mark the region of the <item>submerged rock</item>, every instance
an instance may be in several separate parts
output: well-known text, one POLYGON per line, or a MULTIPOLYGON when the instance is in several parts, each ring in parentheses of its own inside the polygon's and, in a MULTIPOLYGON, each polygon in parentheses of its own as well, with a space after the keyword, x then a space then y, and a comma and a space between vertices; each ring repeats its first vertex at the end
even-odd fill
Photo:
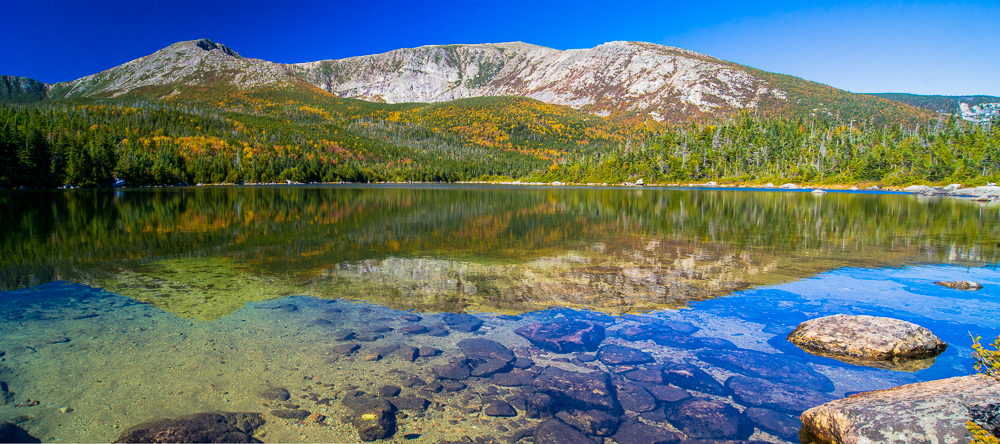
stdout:
POLYGON ((470 359, 491 360, 497 360, 505 362, 512 362, 515 358, 514 353, 505 346, 495 341, 483 338, 476 338, 474 339, 467 339, 459 342, 457 345, 462 352, 470 359))
POLYGON ((650 363, 654 361, 652 356, 638 349, 616 345, 607 345, 600 348, 597 353, 597 359, 607 365, 629 365, 650 363))
POLYGON ((284 388, 278 387, 264 389, 259 395, 263 398, 269 400, 283 401, 287 401, 291 396, 288 390, 284 388))
POLYGON ((980 284, 972 281, 939 281, 934 283, 938 285, 954 289, 972 291, 980 290, 984 287, 980 284))
POLYGON ((459 361, 439 366, 433 367, 432 370, 436 377, 440 379, 463 380, 471 376, 471 370, 467 364, 463 361, 459 361))
POLYGON ((395 416, 385 411, 376 410, 362 413, 354 417, 351 422, 357 430, 360 440, 367 442, 385 438, 393 434, 395 427, 395 416))
POLYGON ((199 413, 174 419, 161 419, 145 422, 130 428, 121 435, 115 442, 144 443, 172 443, 176 442, 197 443, 229 443, 262 442, 253 437, 254 431, 266 422, 259 413, 224 413, 199 413))
POLYGON ((983 376, 966 376, 906 385, 891 389, 866 392, 830 402, 807 410, 801 417, 803 442, 814 440, 819 443, 873 442, 885 443, 936 442, 968 442, 968 432, 965 423, 971 419, 966 405, 984 404, 995 401, 1000 395, 1000 386, 983 376))
POLYGON ((633 419, 626 419, 621 425, 612 438, 619 444, 672 444, 680 441, 681 435, 668 429, 643 423, 633 419))
POLYGON ((426 410, 430 402, 424 398, 416 396, 401 396, 390 401, 395 407, 401 410, 416 410, 421 411, 426 410))
POLYGON ((862 315, 856 316, 839 314, 810 320, 802 323, 788 335, 787 340, 807 351, 835 358, 844 357, 850 364, 859 361, 881 361, 920 358, 939 355, 948 346, 926 328, 909 322, 891 318, 862 315))
POLYGON ((603 326, 587 321, 565 321, 559 322, 530 324, 516 329, 515 333, 523 337, 536 346, 557 353, 568 353, 582 351, 595 351, 600 344, 605 338, 605 331, 603 326))
POLYGON ((535 444, 595 444, 595 442, 579 431, 568 425, 558 420, 549 420, 540 424, 535 430, 533 436, 535 444))
POLYGON ((570 410, 558 412, 555 416, 559 419, 588 435, 603 436, 611 436, 617 431, 621 422, 621 418, 599 410, 570 410))
POLYGON ((771 410, 753 407, 744 410, 744 415, 762 429, 790 441, 799 441, 799 431, 802 426, 801 421, 796 417, 791 416, 771 410))
POLYGON ((523 386, 529 386, 533 384, 535 376, 535 374, 524 370, 515 368, 511 372, 494 374, 491 378, 492 382, 497 385, 510 387, 523 386))
POLYGON ((671 386, 663 385, 646 385, 645 387, 656 400, 670 403, 680 401, 692 397, 692 396, 688 391, 671 386))
POLYGON ((708 394, 720 396, 724 396, 728 395, 729 391, 713 377, 703 370, 691 364, 679 363, 668 363, 662 367, 661 374, 663 384, 672 384, 681 388, 698 391, 708 394))
POLYGON ((510 404, 505 401, 497 399, 495 399, 486 403, 483 413, 489 416, 496 417, 510 417, 517 416, 517 411, 510 404))
POLYGON ((483 322, 482 320, 474 316, 462 313, 449 313, 444 316, 444 321, 448 326, 450 328, 456 331, 463 332, 472 332, 477 330, 482 326, 483 322))
POLYGON ((780 355, 748 350, 707 350, 697 353, 697 357, 704 361, 731 371, 764 379, 806 387, 825 392, 833 391, 834 385, 830 379, 802 363, 794 361, 787 355, 780 355))
POLYGON ((26 430, 15 424, 10 422, 0 422, 0 443, 40 443, 41 440, 31 435, 26 430))
POLYGON ((742 404, 755 407, 764 407, 785 412, 792 413, 797 415, 808 409, 838 399, 833 396, 822 392, 792 385, 772 382, 760 379, 741 376, 732 376, 726 382, 726 387, 732 390, 736 400, 742 404))
POLYGON ((556 367, 548 367, 534 380, 534 386, 536 390, 544 392, 560 403, 569 406, 584 409, 616 410, 618 406, 610 388, 608 374, 600 372, 585 373, 566 371, 556 367))
POLYGON ((270 412, 273 416, 284 419, 302 420, 310 416, 311 412, 306 410, 298 409, 275 409, 270 412))
POLYGON ((639 385, 622 381, 614 381, 613 384, 616 389, 617 400, 623 409, 630 412, 642 413, 654 410, 657 406, 657 400, 646 389, 639 385))
POLYGON ((732 406, 723 402, 708 398, 693 398, 668 406, 664 409, 669 422, 691 438, 711 439, 744 440, 754 433, 754 428, 748 419, 732 406))

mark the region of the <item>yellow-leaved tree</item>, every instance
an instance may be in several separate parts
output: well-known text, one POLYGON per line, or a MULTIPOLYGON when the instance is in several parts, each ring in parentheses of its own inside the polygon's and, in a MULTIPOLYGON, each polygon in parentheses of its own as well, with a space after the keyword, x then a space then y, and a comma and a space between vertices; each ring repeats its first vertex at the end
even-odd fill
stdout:
MULTIPOLYGON (((977 373, 989 378, 993 379, 995 383, 1000 383, 1000 336, 998 336, 992 345, 993 350, 989 350, 990 343, 985 346, 980 343, 981 336, 973 336, 973 343, 975 366, 977 373)), ((974 421, 969 421, 965 424, 972 434, 972 442, 975 444, 1000 444, 1000 440, 974 421)), ((988 412, 983 412, 984 416, 988 415, 988 412)), ((987 418, 979 418, 978 419, 984 420, 987 418)))

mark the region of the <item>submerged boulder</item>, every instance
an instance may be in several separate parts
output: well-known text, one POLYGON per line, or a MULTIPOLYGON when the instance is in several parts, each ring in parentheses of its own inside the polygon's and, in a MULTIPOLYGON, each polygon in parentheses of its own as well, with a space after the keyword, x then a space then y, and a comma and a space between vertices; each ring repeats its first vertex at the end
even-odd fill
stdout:
POLYGON ((525 338, 535 346, 557 353, 567 353, 583 351, 595 351, 605 338, 605 329, 601 325, 586 321, 565 321, 563 322, 537 323, 524 326, 516 329, 515 333, 525 338))
POLYGON ((232 413, 222 412, 220 413, 198 413, 174 419, 161 419, 145 422, 130 428, 121 435, 115 442, 141 443, 172 443, 176 442, 199 443, 233 443, 262 442, 252 436, 254 431, 266 422, 260 413, 232 413))
POLYGON ((971 419, 967 405, 985 404, 1000 398, 1000 386, 984 376, 966 376, 900 386, 892 389, 860 393, 812 408, 801 414, 803 442, 815 441, 821 443, 877 442, 882 443, 936 442, 967 442, 969 433, 965 423, 971 419))
POLYGON ((926 328, 909 322, 891 318, 862 315, 856 316, 839 314, 810 320, 802 323, 788 335, 787 340, 811 353, 835 358, 852 363, 864 364, 864 361, 887 361, 925 358, 936 356, 946 349, 947 345, 926 328))

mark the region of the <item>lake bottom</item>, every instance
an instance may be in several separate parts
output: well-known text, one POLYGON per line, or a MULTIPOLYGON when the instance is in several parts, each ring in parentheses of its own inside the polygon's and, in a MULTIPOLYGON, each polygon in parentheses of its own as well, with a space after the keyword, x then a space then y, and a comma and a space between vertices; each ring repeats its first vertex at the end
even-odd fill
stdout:
POLYGON ((557 436, 632 444, 708 439, 798 442, 798 416, 804 409, 857 392, 973 373, 969 332, 991 339, 1000 333, 999 273, 994 269, 928 265, 887 269, 842 269, 792 283, 750 290, 691 304, 691 308, 620 316, 561 308, 516 315, 404 312, 359 301, 318 299, 303 294, 250 304, 232 314, 208 322, 184 318, 100 289, 60 282, 0 294, 0 380, 6 384, 0 400, 0 420, 13 422, 44 442, 109 442, 142 421, 201 412, 259 412, 266 421, 252 436, 264 442, 355 442, 375 411, 388 410, 381 420, 388 441, 543 442, 557 436), (933 361, 901 363, 880 368, 859 366, 808 354, 784 340, 799 322, 837 313, 888 316, 922 324, 950 344, 948 350, 933 361), (976 280, 985 289, 969 293, 933 285, 936 280, 976 280))

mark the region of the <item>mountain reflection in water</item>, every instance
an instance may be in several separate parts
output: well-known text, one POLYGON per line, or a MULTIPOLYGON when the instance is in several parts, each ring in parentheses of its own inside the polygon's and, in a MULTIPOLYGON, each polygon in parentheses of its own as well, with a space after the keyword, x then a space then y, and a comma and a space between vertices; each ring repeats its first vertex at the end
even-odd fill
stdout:
POLYGON ((0 194, 0 289, 15 289, 59 279, 99 286, 184 316, 208 320, 230 313, 250 301, 295 294, 366 300, 402 309, 519 313, 558 305, 618 313, 677 307, 751 287, 791 281, 841 267, 880 267, 922 263, 980 264, 997 262, 998 207, 948 199, 927 199, 904 195, 741 191, 730 190, 602 189, 430 186, 303 186, 295 187, 215 187, 168 189, 42 191, 0 194))

